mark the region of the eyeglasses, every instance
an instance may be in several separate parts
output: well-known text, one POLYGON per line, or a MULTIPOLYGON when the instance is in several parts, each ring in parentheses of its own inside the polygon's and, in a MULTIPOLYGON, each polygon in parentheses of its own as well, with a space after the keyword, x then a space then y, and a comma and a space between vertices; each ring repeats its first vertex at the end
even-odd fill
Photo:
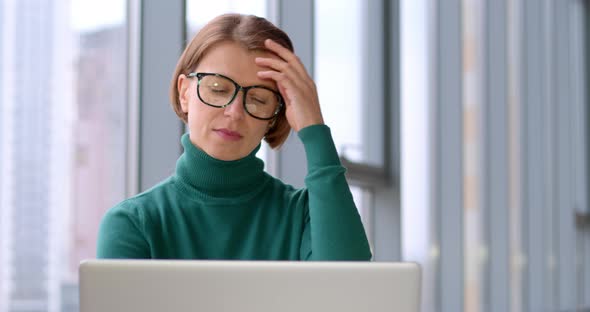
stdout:
POLYGON ((228 77, 214 73, 191 73, 186 76, 190 78, 196 77, 198 79, 197 92, 199 99, 205 104, 213 107, 222 108, 229 106, 236 97, 240 90, 244 90, 243 103, 245 111, 251 116, 257 119, 264 120, 269 120, 275 118, 278 114, 283 106, 283 100, 281 94, 270 88, 263 86, 255 86, 243 87, 228 77))

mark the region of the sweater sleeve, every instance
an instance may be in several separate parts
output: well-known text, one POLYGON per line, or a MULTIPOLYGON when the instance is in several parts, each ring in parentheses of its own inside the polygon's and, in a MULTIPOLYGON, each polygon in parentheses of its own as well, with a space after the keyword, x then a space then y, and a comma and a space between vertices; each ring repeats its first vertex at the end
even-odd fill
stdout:
POLYGON ((127 205, 128 202, 124 202, 109 210, 102 219, 98 234, 97 247, 97 258, 112 259, 120 258, 121 259, 145 259, 150 258, 150 248, 141 230, 143 228, 140 216, 138 210, 127 205))
POLYGON ((341 164, 329 128, 324 125, 313 125, 300 130, 298 134, 304 145, 307 159, 308 171, 305 181, 308 194, 308 215, 305 219, 306 224, 303 233, 300 253, 303 260, 333 260, 356 261, 371 260, 371 253, 363 226, 345 177, 345 169, 341 164))

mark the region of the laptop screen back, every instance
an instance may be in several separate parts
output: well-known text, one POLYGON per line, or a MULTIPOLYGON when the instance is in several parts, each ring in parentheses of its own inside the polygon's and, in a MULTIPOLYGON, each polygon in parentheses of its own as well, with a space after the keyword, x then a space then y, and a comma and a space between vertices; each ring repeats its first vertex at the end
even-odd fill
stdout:
POLYGON ((129 260, 91 260, 80 264, 80 312, 117 311, 140 311, 144 312, 169 311, 204 311, 208 312, 229 311, 259 312, 322 311, 353 312, 364 311, 379 312, 383 311, 418 312, 420 297, 420 267, 414 263, 346 262, 194 261, 129 260))

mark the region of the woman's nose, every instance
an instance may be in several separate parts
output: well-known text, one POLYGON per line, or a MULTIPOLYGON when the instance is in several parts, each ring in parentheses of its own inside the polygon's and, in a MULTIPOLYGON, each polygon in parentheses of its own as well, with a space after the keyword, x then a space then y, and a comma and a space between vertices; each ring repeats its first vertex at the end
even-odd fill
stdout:
POLYGON ((243 102, 243 91, 240 91, 229 105, 224 108, 224 113, 225 115, 233 118, 234 119, 239 119, 243 118, 246 112, 244 111, 243 102))

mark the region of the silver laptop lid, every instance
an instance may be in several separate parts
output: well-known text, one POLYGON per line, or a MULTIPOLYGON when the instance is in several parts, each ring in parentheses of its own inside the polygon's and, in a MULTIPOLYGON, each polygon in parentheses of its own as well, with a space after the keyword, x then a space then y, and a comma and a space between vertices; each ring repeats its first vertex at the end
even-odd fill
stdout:
POLYGON ((418 312, 420 297, 420 267, 414 263, 348 262, 293 262, 245 261, 173 261, 151 260, 91 260, 80 264, 80 312, 129 311, 155 312, 160 311, 204 311, 208 312, 229 311, 260 312, 318 311, 353 312, 364 311, 379 312, 383 311, 418 312))

